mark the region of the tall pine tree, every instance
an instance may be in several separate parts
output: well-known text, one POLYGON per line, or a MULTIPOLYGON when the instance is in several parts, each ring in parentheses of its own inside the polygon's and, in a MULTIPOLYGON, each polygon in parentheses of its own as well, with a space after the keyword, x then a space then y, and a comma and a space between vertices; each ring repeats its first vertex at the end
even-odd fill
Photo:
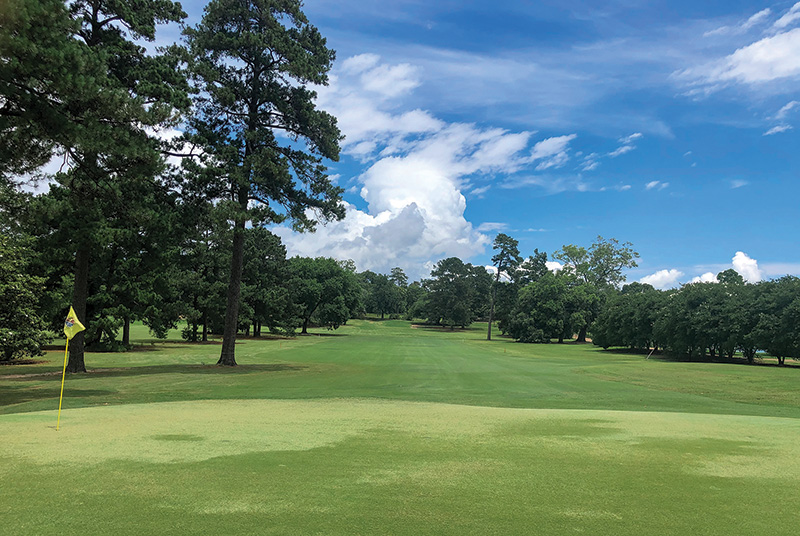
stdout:
POLYGON ((320 33, 302 13, 300 0, 214 0, 207 5, 201 24, 186 31, 192 81, 197 91, 194 112, 189 124, 188 138, 203 149, 201 165, 216 177, 216 197, 225 200, 233 226, 231 267, 220 365, 236 366, 235 351, 244 256, 245 228, 248 221, 256 225, 292 220, 296 229, 313 229, 315 221, 311 214, 323 219, 342 219, 341 190, 330 183, 322 159, 338 160, 340 135, 335 118, 314 106, 315 93, 307 86, 328 84, 328 74, 335 56, 320 33))

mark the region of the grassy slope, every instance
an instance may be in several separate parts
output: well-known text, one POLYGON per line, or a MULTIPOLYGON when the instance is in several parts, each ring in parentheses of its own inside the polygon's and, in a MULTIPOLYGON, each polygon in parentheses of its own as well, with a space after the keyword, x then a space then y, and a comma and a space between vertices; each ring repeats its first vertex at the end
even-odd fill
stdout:
POLYGON ((212 366, 220 346, 173 343, 148 351, 86 357, 90 368, 110 370, 68 378, 61 432, 53 431, 62 353, 51 353, 47 365, 0 367, 0 434, 6 454, 0 477, 9 499, 0 503, 0 517, 6 534, 456 534, 795 534, 800 462, 795 452, 800 430, 797 369, 675 363, 605 353, 585 345, 520 345, 501 340, 486 342, 480 329, 450 333, 411 329, 403 322, 355 322, 332 337, 309 337, 288 341, 244 341, 237 349, 240 367, 225 371, 212 366))

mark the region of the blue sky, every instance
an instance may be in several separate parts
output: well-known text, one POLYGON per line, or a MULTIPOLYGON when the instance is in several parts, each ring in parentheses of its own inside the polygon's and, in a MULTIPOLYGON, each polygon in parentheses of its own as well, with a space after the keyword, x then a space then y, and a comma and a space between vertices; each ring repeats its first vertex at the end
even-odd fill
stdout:
MULTIPOLYGON (((490 264, 492 238, 500 231, 515 237, 526 257, 535 247, 550 254, 565 244, 589 246, 597 235, 632 242, 641 255, 640 266, 628 273, 628 280, 646 280, 660 287, 674 286, 734 266, 751 280, 800 273, 798 182, 800 110, 800 2, 682 1, 647 2, 632 0, 597 2, 567 0, 531 2, 307 0, 304 11, 338 53, 330 85, 319 89, 319 106, 337 115, 346 138, 341 161, 330 166, 337 182, 347 190, 348 218, 325 226, 311 236, 278 229, 291 254, 335 256, 354 259, 360 269, 383 271, 401 265, 414 278, 424 275, 434 261, 453 255, 473 263, 490 264)), ((194 21, 201 15, 202 2, 183 2, 194 21)))

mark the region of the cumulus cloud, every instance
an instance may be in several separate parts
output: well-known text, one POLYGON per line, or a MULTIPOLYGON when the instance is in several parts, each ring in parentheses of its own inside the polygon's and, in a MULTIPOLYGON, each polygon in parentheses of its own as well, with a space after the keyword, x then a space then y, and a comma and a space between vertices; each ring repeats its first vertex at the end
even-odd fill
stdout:
POLYGON ((275 229, 292 255, 316 256, 321 255, 353 259, 360 270, 386 271, 394 266, 402 266, 412 278, 427 276, 434 261, 444 257, 457 256, 465 259, 484 251, 490 240, 486 233, 503 229, 503 224, 487 222, 476 228, 465 218, 466 200, 462 190, 479 196, 491 186, 475 182, 498 173, 509 174, 527 167, 548 162, 554 167, 567 158, 568 144, 576 135, 560 136, 543 140, 529 148, 532 132, 511 132, 498 128, 485 128, 470 124, 443 122, 424 110, 405 111, 401 95, 419 85, 419 71, 408 65, 385 65, 379 56, 368 54, 347 59, 331 78, 331 86, 318 88, 318 104, 335 115, 346 138, 342 151, 364 162, 366 170, 350 180, 355 183, 355 191, 366 204, 366 209, 346 202, 346 219, 319 226, 315 234, 298 234, 283 226, 275 229))
POLYGON ((642 277, 639 281, 642 283, 649 284, 658 289, 664 289, 673 287, 678 284, 678 280, 685 274, 677 269, 663 269, 665 270, 660 270, 650 275, 642 277))
POLYGON ((718 282, 717 278, 715 274, 711 272, 707 272, 695 277, 689 282, 694 283, 716 283, 718 282))
POLYGON ((732 261, 733 268, 747 281, 753 283, 760 281, 762 278, 762 273, 758 266, 757 261, 748 256, 745 252, 738 251, 733 258, 732 261))
POLYGON ((547 269, 551 271, 552 272, 558 272, 562 270, 563 270, 564 266, 562 263, 555 261, 546 261, 545 264, 547 269))

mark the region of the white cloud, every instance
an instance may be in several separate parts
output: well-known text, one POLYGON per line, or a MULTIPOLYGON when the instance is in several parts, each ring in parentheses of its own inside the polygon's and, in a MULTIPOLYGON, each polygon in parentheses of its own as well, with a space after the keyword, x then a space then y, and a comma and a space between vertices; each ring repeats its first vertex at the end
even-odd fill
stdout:
POLYGON ((762 278, 762 274, 755 259, 750 258, 745 252, 738 251, 733 258, 732 261, 733 268, 747 281, 753 283, 760 281, 762 278))
POLYGON ((769 136, 788 131, 793 129, 793 127, 789 125, 780 125, 773 127, 768 130, 764 132, 763 136, 769 136))
POLYGON ((689 283, 716 283, 718 282, 715 274, 711 272, 706 272, 699 276, 694 277, 689 283))
POLYGON ((627 153, 635 149, 633 148, 635 147, 628 145, 624 145, 613 151, 608 154, 608 156, 613 158, 627 153))
POLYGON ((531 161, 542 160, 535 169, 542 170, 555 167, 556 168, 563 166, 569 160, 568 149, 569 142, 576 138, 576 134, 566 135, 548 138, 538 142, 535 144, 531 153, 531 161))
POLYGON ((781 108, 775 115, 775 119, 782 120, 788 115, 788 113, 799 106, 800 106, 800 102, 792 100, 781 108))
POLYGON ((737 82, 751 84, 761 83, 800 75, 800 29, 793 29, 786 32, 764 38, 756 42, 738 49, 734 53, 719 61, 694 69, 683 71, 679 76, 695 79, 696 83, 709 85, 707 91, 718 89, 714 84, 737 82))
POLYGON ((619 140, 623 145, 611 152, 606 155, 612 158, 628 153, 635 149, 633 142, 643 137, 643 133, 637 132, 619 139, 619 140))
POLYGON ((782 29, 790 25, 800 18, 800 2, 793 4, 790 10, 777 20, 773 25, 776 28, 782 29))
POLYGON ((733 26, 726 25, 706 32, 702 35, 705 37, 730 34, 739 34, 745 32, 760 23, 764 22, 772 12, 770 8, 766 8, 756 13, 740 24, 733 26))
POLYGON ((643 133, 637 132, 627 136, 619 139, 620 143, 627 145, 628 145, 634 142, 634 141, 643 137, 643 133))
POLYGON ((748 18, 741 26, 742 28, 746 30, 762 22, 769 17, 772 12, 770 8, 765 8, 748 18))
POLYGON ((733 189, 737 189, 745 186, 749 184, 749 182, 745 180, 740 179, 736 179, 731 181, 731 188, 733 189))
POLYGON ((649 284, 658 289, 663 289, 673 287, 677 285, 679 279, 685 274, 677 269, 663 269, 665 270, 660 270, 650 275, 642 277, 639 281, 642 283, 649 284))
POLYGON ((546 261, 545 264, 547 269, 551 271, 552 272, 558 272, 562 270, 563 270, 564 266, 562 263, 555 261, 546 261))
POLYGON ((646 190, 654 190, 652 189, 662 190, 668 187, 669 186, 669 182, 662 182, 660 181, 657 180, 649 182, 645 185, 646 190))
POLYGON ((477 231, 480 232, 487 232, 506 230, 509 226, 505 223, 495 222, 485 222, 478 226, 477 231))

